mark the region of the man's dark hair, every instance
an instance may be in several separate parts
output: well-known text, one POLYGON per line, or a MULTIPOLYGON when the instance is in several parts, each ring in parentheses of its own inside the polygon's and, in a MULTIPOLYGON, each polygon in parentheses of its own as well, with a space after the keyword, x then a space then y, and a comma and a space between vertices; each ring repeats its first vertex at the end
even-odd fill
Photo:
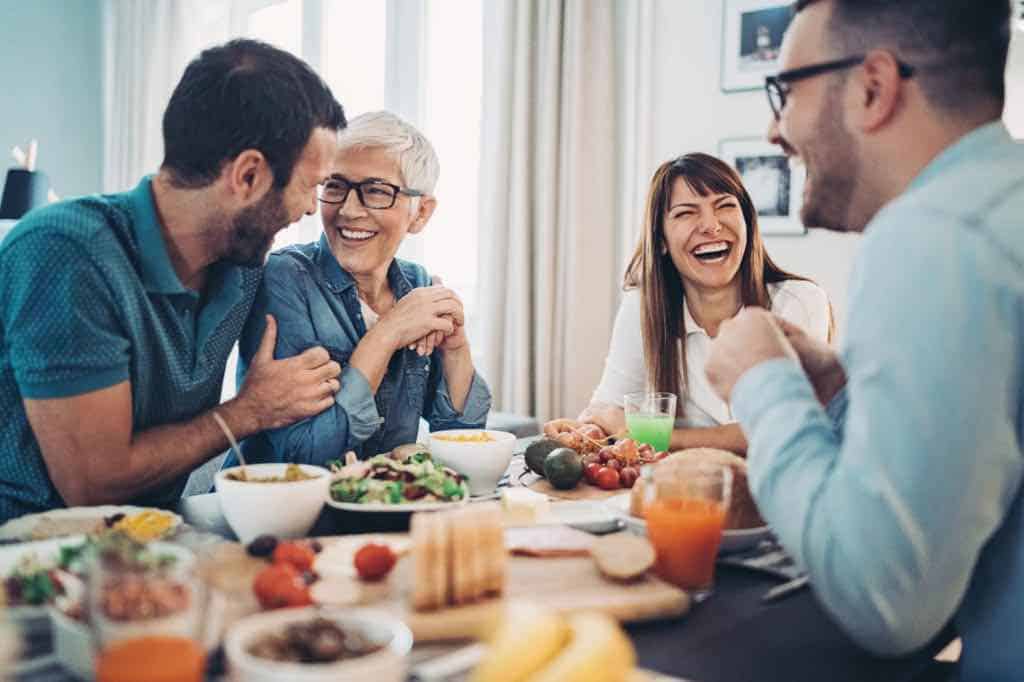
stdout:
POLYGON ((174 91, 163 117, 165 156, 162 166, 179 186, 197 188, 209 185, 218 177, 224 164, 248 149, 258 150, 265 156, 273 174, 274 186, 279 189, 288 185, 295 164, 315 128, 342 129, 347 125, 342 107, 324 82, 306 63, 289 53, 259 41, 240 39, 205 50, 189 64, 174 91))
MULTIPOLYGON (((832 13, 826 41, 839 57, 860 54, 875 48, 892 49, 900 59, 915 67, 915 76, 926 97, 935 107, 954 114, 970 114, 981 104, 988 106, 995 102, 1001 110, 1005 100, 1005 72, 1010 35, 1011 6, 1008 0, 832 0, 832 13)), ((797 0, 795 8, 796 13, 821 0, 797 0)))

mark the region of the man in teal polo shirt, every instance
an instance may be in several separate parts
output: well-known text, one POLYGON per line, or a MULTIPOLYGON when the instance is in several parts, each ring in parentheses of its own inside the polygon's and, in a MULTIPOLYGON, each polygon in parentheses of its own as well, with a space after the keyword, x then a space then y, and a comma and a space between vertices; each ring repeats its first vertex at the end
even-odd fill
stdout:
POLYGON ((316 187, 326 178, 338 131, 346 125, 343 110, 321 79, 302 60, 260 42, 241 40, 205 51, 189 65, 172 96, 163 119, 165 158, 159 172, 126 193, 76 199, 29 213, 11 232, 0 249, 0 521, 56 507, 110 502, 173 506, 190 472, 229 445, 213 417, 214 408, 238 438, 310 417, 334 403, 340 368, 321 347, 284 360, 273 359, 276 326, 271 317, 255 364, 236 398, 218 406, 226 361, 248 315, 274 234, 316 207, 316 187))

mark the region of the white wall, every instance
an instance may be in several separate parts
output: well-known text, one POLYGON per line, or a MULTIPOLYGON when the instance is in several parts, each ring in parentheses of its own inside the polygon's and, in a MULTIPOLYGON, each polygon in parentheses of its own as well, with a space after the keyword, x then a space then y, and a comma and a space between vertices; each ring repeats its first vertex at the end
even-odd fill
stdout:
MULTIPOLYGON (((763 90, 723 94, 720 87, 720 70, 723 2, 719 0, 652 0, 655 5, 655 32, 652 38, 654 52, 652 162, 648 177, 657 164, 673 156, 692 151, 717 153, 719 141, 725 138, 759 136, 765 134, 771 115, 763 90)), ((840 339, 845 329, 848 278, 859 240, 857 235, 831 233, 824 230, 811 230, 806 237, 773 237, 766 240, 768 251, 781 267, 814 279, 826 289, 833 303, 840 339)), ((1018 29, 1015 33, 1007 75, 1008 93, 1006 121, 1016 136, 1024 139, 1024 35, 1018 29)))

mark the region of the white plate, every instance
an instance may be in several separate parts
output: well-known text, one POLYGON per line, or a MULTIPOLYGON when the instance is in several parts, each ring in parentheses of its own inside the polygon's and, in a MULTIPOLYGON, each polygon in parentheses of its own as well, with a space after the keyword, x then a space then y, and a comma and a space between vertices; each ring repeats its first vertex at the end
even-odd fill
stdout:
POLYGON ((526 525, 566 525, 590 532, 599 533, 610 532, 617 529, 621 517, 601 501, 585 500, 563 500, 551 499, 549 506, 549 510, 534 522, 526 525))
MULTIPOLYGON (((755 527, 757 528, 725 530, 719 550, 719 554, 724 554, 741 551, 753 548, 761 541, 769 538, 771 529, 767 526, 755 527)), ((630 515, 630 493, 624 493, 607 499, 605 503, 615 511, 630 531, 640 535, 646 535, 646 525, 645 520, 630 515)))
POLYGON ((450 502, 441 502, 435 501, 398 504, 378 503, 353 503, 339 502, 328 497, 327 504, 332 507, 340 510, 367 513, 408 513, 430 511, 438 511, 457 507, 468 503, 466 499, 450 502))
POLYGON ((327 505, 340 510, 368 513, 407 513, 431 511, 438 511, 454 508, 475 500, 485 500, 493 498, 494 493, 486 493, 477 497, 471 497, 467 485, 464 481, 462 485, 463 493, 463 499, 456 501, 448 502, 432 501, 395 504, 387 503, 363 503, 341 502, 334 500, 328 491, 327 505))
MULTIPOLYGON (((149 508, 127 505, 105 505, 101 506, 75 507, 63 509, 56 509, 34 514, 29 514, 7 522, 0 527, 0 540, 32 540, 32 535, 36 525, 45 519, 63 520, 70 519, 90 519, 100 520, 120 513, 130 515, 153 509, 149 508)), ((160 509, 155 510, 173 516, 173 522, 164 537, 168 536, 182 524, 182 518, 175 513, 160 509)))
MULTIPOLYGON (((85 536, 78 535, 61 538, 0 546, 0 579, 5 580, 16 567, 23 557, 29 554, 34 554, 43 566, 56 566, 62 546, 78 546, 85 540, 85 536)), ((16 623, 21 627, 30 629, 40 626, 48 627, 47 606, 22 605, 5 609, 5 614, 9 621, 16 623)))

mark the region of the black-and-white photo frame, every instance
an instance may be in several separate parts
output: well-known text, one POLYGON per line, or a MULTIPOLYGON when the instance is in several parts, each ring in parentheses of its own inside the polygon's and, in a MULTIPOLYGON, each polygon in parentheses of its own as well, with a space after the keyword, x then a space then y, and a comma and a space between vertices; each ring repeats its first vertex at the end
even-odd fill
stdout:
POLYGON ((726 139, 721 141, 719 148, 721 158, 735 167, 739 173, 758 213, 760 229, 763 235, 805 235, 807 231, 800 219, 800 211, 804 180, 803 166, 793 166, 780 148, 761 138, 752 137, 726 139))
POLYGON ((778 57, 783 35, 792 18, 792 3, 778 0, 724 0, 723 30, 722 41, 721 89, 726 92, 757 89, 763 87, 764 77, 778 71, 778 57))

